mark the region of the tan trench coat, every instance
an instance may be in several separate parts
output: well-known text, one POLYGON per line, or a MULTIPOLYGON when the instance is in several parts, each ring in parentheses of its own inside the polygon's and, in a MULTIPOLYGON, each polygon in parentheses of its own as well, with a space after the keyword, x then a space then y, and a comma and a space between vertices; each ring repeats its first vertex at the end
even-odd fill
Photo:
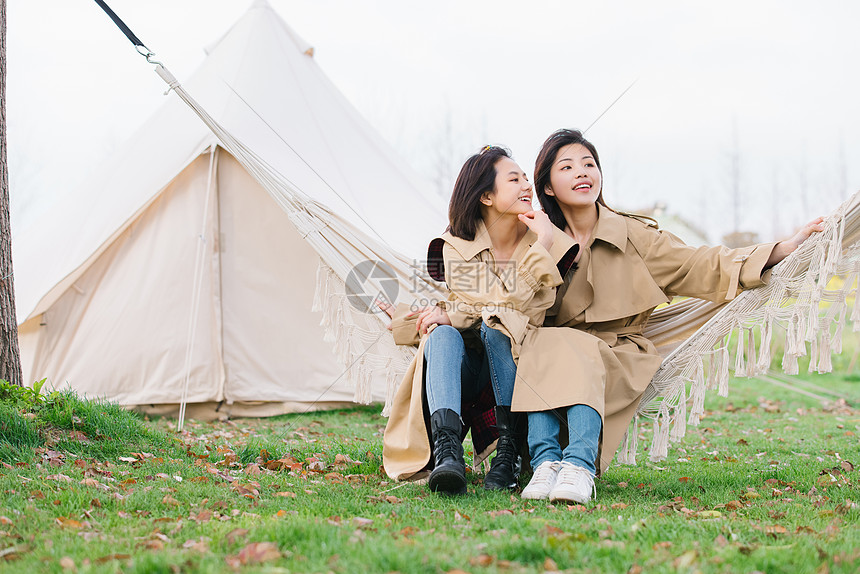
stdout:
POLYGON ((607 468, 623 438, 643 392, 661 364, 661 359, 652 343, 642 335, 643 328, 654 308, 677 295, 717 301, 734 298, 738 290, 763 285, 762 272, 775 244, 766 244, 740 249, 717 247, 689 247, 669 232, 658 230, 633 217, 624 216, 599 206, 599 218, 589 245, 582 252, 577 271, 566 276, 552 308, 548 310, 544 329, 529 330, 522 344, 512 407, 516 411, 539 411, 579 404, 591 405, 603 418, 603 433, 598 458, 600 471, 607 468))
MULTIPOLYGON (((538 241, 535 233, 528 231, 514 251, 511 264, 506 266, 497 264, 486 227, 481 220, 474 241, 467 241, 446 233, 432 242, 428 256, 428 268, 441 256, 444 263, 444 279, 450 291, 449 299, 439 303, 447 312, 453 326, 463 332, 466 344, 480 344, 477 333, 482 321, 508 335, 512 341, 512 350, 516 356, 520 345, 530 331, 535 331, 542 325, 546 312, 555 302, 555 287, 562 283, 563 274, 571 267, 578 248, 570 237, 560 230, 555 230, 553 248, 548 252, 538 241)), ((419 344, 418 350, 395 395, 383 440, 383 464, 388 475, 396 480, 421 478, 418 474, 430 462, 429 422, 424 415, 424 346, 427 336, 419 336, 416 329, 416 318, 406 319, 410 306, 399 304, 392 322, 392 331, 396 344, 419 344)), ((492 452, 493 445, 484 452, 476 454, 476 464, 492 452)))

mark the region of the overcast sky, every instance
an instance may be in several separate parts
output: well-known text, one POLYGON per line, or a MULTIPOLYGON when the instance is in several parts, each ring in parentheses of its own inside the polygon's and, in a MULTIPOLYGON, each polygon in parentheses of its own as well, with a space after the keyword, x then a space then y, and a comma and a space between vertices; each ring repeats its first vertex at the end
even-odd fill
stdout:
MULTIPOLYGON (((505 144, 528 173, 532 171, 537 150, 548 134, 560 127, 587 128, 605 111, 587 134, 599 149, 604 171, 605 195, 609 204, 633 211, 658 202, 707 229, 713 243, 732 228, 732 155, 740 158, 741 229, 758 231, 762 240, 787 234, 795 226, 832 209, 860 187, 860 121, 857 26, 860 21, 860 6, 847 2, 632 2, 541 1, 537 2, 397 1, 269 0, 291 27, 315 48, 315 61, 362 113, 440 193, 439 202, 464 158, 486 143, 505 144)), ((14 228, 34 225, 55 194, 69 193, 164 102, 164 84, 92 0, 8 0, 8 130, 14 228)), ((205 57, 204 47, 219 38, 249 7, 253 0, 109 0, 109 4, 180 80, 189 77, 205 57)))

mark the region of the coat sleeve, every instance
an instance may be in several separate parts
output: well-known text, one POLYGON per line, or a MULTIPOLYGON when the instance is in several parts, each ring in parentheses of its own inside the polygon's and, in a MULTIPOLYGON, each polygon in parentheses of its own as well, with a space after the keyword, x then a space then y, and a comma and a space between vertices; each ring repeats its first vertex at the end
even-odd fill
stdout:
POLYGON ((526 313, 535 311, 532 303, 536 294, 543 289, 552 289, 562 283, 562 277, 552 255, 537 241, 514 267, 502 272, 503 278, 492 272, 490 264, 477 258, 467 261, 463 259, 453 247, 446 243, 443 249, 446 282, 451 294, 445 306, 454 327, 461 328, 473 327, 482 320, 489 323, 500 322, 511 339, 518 343, 522 341, 529 323, 529 317, 526 313))
POLYGON ((711 247, 691 247, 669 232, 655 229, 636 221, 628 223, 629 237, 645 263, 651 275, 667 296, 689 296, 720 303, 733 299, 739 291, 765 285, 762 275, 775 243, 761 244, 734 250, 721 246, 711 247))
POLYGON ((396 307, 391 322, 391 330, 396 344, 401 345, 418 345, 420 342, 420 334, 416 329, 418 314, 411 317, 407 317, 412 311, 410 306, 400 302, 396 307))

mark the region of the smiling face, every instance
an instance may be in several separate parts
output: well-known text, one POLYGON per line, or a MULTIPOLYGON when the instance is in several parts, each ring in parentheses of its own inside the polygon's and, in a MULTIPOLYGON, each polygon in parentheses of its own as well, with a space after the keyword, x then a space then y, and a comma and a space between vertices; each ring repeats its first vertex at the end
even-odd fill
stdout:
POLYGON ((482 214, 485 220, 489 218, 493 219, 506 215, 516 215, 522 213, 526 213, 533 210, 532 204, 533 188, 526 175, 516 162, 507 157, 503 157, 494 165, 496 173, 493 192, 484 192, 481 198, 482 208, 482 214))
POLYGON ((551 167, 550 178, 550 184, 546 190, 546 194, 555 197, 559 204, 570 207, 577 208, 587 207, 595 204, 602 188, 602 174, 592 153, 583 144, 573 144, 564 147, 559 150, 551 167))

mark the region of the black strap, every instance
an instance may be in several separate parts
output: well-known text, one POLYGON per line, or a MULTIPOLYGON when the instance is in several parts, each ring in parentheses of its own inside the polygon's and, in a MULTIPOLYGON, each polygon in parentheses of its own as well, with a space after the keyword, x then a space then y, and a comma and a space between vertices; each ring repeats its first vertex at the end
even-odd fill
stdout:
POLYGON ((101 7, 132 43, 136 47, 140 46, 144 48, 149 52, 149 50, 143 43, 130 29, 112 10, 103 0, 95 0, 97 4, 101 7))

